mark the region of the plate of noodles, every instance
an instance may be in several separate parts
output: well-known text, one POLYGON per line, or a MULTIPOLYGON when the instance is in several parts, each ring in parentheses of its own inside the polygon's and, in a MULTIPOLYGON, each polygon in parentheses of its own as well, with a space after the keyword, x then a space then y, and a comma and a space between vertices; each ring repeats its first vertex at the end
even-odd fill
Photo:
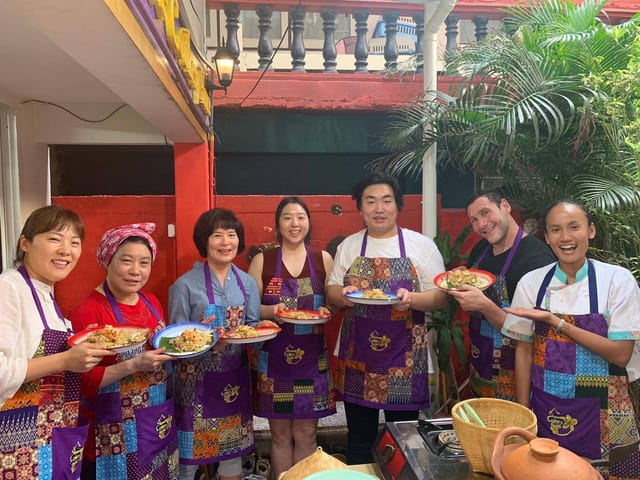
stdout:
POLYGON ((203 354, 209 350, 219 340, 219 334, 217 330, 208 324, 192 322, 184 322, 170 325, 159 331, 155 334, 152 340, 152 345, 156 348, 165 347, 165 354, 178 358, 192 358, 203 354))
POLYGON ((371 289, 360 291, 354 291, 345 295, 347 299, 354 303, 370 305, 390 305, 398 303, 400 300, 398 296, 392 293, 381 290, 382 289, 371 289))
POLYGON ((487 271, 476 269, 460 269, 443 272, 434 278, 434 284, 439 288, 446 291, 457 290, 463 285, 470 285, 483 290, 492 285, 495 281, 495 276, 491 273, 487 271))
POLYGON ((322 313, 318 311, 310 310, 283 310, 277 313, 277 317, 284 322, 296 324, 321 324, 325 323, 331 319, 331 314, 326 312, 322 313))
POLYGON ((111 350, 117 353, 125 353, 143 345, 147 340, 149 332, 148 328, 128 326, 120 326, 105 325, 83 330, 70 337, 68 341, 69 346, 73 346, 79 343, 86 342, 99 345, 106 349, 111 350))
POLYGON ((260 342, 273 339, 277 334, 281 332, 281 328, 272 326, 264 327, 254 327, 247 325, 240 325, 234 329, 225 331, 220 338, 230 344, 244 344, 260 342))

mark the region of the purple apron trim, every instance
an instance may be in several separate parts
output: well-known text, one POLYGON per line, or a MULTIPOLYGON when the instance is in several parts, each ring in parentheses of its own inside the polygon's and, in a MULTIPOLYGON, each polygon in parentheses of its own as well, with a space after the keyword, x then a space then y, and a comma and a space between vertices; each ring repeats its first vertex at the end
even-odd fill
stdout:
MULTIPOLYGON (((590 302, 590 313, 598 313, 598 298, 596 277, 595 270, 592 260, 587 259, 588 267, 589 296, 590 302)), ((556 263, 546 274, 537 295, 536 308, 540 309, 549 284, 555 273, 558 264, 556 263)))
MULTIPOLYGON (((116 300, 108 285, 106 279, 102 286, 109 304, 117 320, 121 324, 125 324, 126 322, 117 301, 116 300)), ((147 307, 159 324, 163 321, 161 316, 153 306, 148 298, 139 290, 137 293, 139 297, 147 307)))
MULTIPOLYGON (((405 245, 403 237, 402 229, 397 225, 397 230, 399 245, 400 254, 400 258, 406 258, 406 252, 405 245)), ((362 257, 366 257, 366 251, 368 235, 368 231, 366 229, 363 236, 360 255, 362 257)))
MULTIPOLYGON (((215 315, 215 320, 210 324, 215 327, 234 328, 237 326, 237 322, 231 321, 229 325, 225 314, 224 316, 220 315, 223 308, 226 313, 226 307, 216 306, 211 274, 210 270, 206 261, 203 263, 204 280, 207 291, 207 295, 209 303, 203 313, 204 319, 215 315)), ((249 297, 239 274, 235 266, 232 263, 231 267, 232 271, 243 294, 245 305, 249 297)), ((241 308, 244 314, 244 305, 241 308)))
MULTIPOLYGON (((50 328, 46 319, 42 305, 38 297, 34 286, 31 280, 25 267, 23 265, 18 268, 18 271, 21 275, 27 284, 30 290, 40 316, 43 325, 45 330, 47 330, 50 328)), ((52 294, 51 296, 52 301, 57 314, 60 319, 64 324, 64 317, 61 312, 52 294)), ((67 331, 70 332, 70 329, 67 328, 67 331)))
MULTIPOLYGON (((203 262, 203 268, 205 283, 207 291, 207 296, 210 304, 215 304, 215 296, 213 290, 211 273, 209 268, 207 262, 203 262)), ((245 302, 246 304, 247 298, 247 293, 239 274, 235 266, 231 264, 232 271, 243 294, 245 302)))
MULTIPOLYGON (((511 248, 508 256, 499 274, 501 276, 505 276, 511 264, 517 250, 523 237, 524 232, 522 227, 520 227, 517 232, 514 242, 511 248)), ((492 247, 492 245, 488 244, 480 256, 474 263, 478 266, 484 258, 492 247)))
POLYGON ((137 433, 137 453, 139 464, 143 466, 150 464, 156 456, 171 444, 177 442, 177 430, 174 412, 174 405, 172 400, 168 400, 157 405, 149 407, 135 409, 134 413, 136 421, 137 433))
MULTIPOLYGON (((277 252, 277 257, 274 275, 277 278, 281 278, 282 264, 283 266, 282 257, 282 250, 280 247, 277 252)), ((316 277, 315 268, 312 261, 311 253, 309 247, 305 244, 304 246, 306 251, 307 257, 307 262, 309 266, 309 277, 312 278, 316 277)))

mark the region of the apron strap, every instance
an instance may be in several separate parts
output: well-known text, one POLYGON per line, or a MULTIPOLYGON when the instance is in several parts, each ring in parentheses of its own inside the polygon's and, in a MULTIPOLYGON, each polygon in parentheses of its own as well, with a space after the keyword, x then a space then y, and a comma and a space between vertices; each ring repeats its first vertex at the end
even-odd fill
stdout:
MULTIPOLYGON (((24 265, 21 265, 18 269, 18 271, 21 275, 27 284, 30 290, 37 309, 43 325, 45 330, 49 330, 50 328, 46 319, 42 305, 37 295, 37 293, 32 281, 24 265)), ((50 292, 50 296, 57 314, 61 321, 64 323, 64 317, 57 304, 52 294, 50 292)), ((66 331, 69 331, 68 327, 66 331)))
MULTIPOLYGON (((591 260, 587 259, 589 290, 590 313, 599 313, 597 285, 595 268, 591 260)), ((559 267, 557 262, 547 273, 538 291, 536 303, 536 308, 541 308, 543 300, 551 280, 553 278, 556 268, 560 268, 559 267)))
MULTIPOLYGON (((513 244, 510 250, 507 258, 498 276, 505 276, 511 264, 517 250, 519 246, 524 235, 524 231, 522 227, 519 227, 513 244)), ((475 263, 478 266, 488 253, 493 246, 489 243, 478 258, 475 263)))
MULTIPOLYGON (((213 290, 211 273, 208 267, 208 263, 205 261, 203 265, 204 278, 207 291, 208 300, 210 305, 215 305, 215 298, 213 290)), ((244 300, 245 305, 248 298, 248 295, 245 288, 238 271, 234 264, 231 264, 231 268, 233 273, 240 288, 243 294, 244 300)))
MULTIPOLYGON (((406 258, 406 250, 402 230, 399 226, 397 226, 398 242, 399 240, 400 258, 406 258)), ((360 256, 365 257, 366 251, 368 234, 367 230, 365 230, 361 247, 360 256)))
MULTIPOLYGON (((282 270, 283 261, 282 260, 282 248, 279 248, 277 254, 274 276, 276 278, 282 278, 281 274, 282 270)), ((311 253, 309 248, 306 244, 304 245, 306 252, 307 256, 307 260, 309 267, 309 273, 311 278, 315 277, 315 268, 312 261, 311 253)))
MULTIPOLYGON (((105 280, 102 286, 109 304, 119 324, 125 324, 126 322, 118 303, 108 285, 107 281, 105 280)), ((161 322, 162 320, 161 316, 153 306, 149 300, 142 292, 138 291, 137 293, 139 298, 141 299, 158 322, 161 322)))

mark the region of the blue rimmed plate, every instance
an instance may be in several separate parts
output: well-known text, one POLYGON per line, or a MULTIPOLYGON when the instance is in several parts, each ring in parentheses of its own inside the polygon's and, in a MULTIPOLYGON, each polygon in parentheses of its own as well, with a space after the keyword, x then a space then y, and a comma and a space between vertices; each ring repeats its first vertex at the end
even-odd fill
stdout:
POLYGON ((219 339, 219 334, 216 329, 207 324, 192 322, 185 322, 170 325, 159 331, 155 334, 151 342, 154 348, 159 348, 164 347, 166 354, 180 359, 196 357, 205 353, 215 345, 219 339), (196 350, 184 352, 176 351, 175 347, 171 344, 171 340, 175 339, 185 332, 186 331, 195 330, 199 332, 208 333, 210 336, 210 341, 206 343, 196 350))
POLYGON ((371 305, 392 305, 400 302, 399 296, 389 292, 383 292, 385 298, 371 298, 367 297, 367 291, 356 291, 349 293, 345 294, 345 297, 354 303, 360 304, 371 305))

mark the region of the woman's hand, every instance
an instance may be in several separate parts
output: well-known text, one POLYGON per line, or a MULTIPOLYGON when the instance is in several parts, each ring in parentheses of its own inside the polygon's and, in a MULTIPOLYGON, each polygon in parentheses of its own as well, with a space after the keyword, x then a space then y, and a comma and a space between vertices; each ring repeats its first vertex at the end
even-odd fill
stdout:
POLYGON ((556 326, 561 320, 548 311, 531 308, 505 307, 503 310, 508 313, 535 321, 538 321, 546 323, 552 326, 556 326))
POLYGON ((396 294, 400 300, 397 304, 393 305, 393 308, 400 311, 404 311, 411 308, 411 292, 405 288, 401 288, 397 290, 396 294))
POLYGON ((130 360, 129 360, 132 364, 133 369, 137 372, 150 372, 162 366, 167 361, 172 359, 171 356, 164 354, 165 348, 162 347, 158 349, 146 351, 130 360))
POLYGON ((349 300, 346 296, 347 294, 352 293, 358 291, 357 287, 356 287, 352 285, 348 285, 350 286, 343 287, 342 290, 342 306, 351 307, 353 307, 355 304, 349 300))
POLYGON ((87 372, 100 363, 105 356, 113 356, 115 353, 102 347, 101 345, 91 344, 87 342, 82 342, 75 345, 65 352, 64 351, 65 358, 64 360, 65 370, 71 371, 77 373, 87 372))

